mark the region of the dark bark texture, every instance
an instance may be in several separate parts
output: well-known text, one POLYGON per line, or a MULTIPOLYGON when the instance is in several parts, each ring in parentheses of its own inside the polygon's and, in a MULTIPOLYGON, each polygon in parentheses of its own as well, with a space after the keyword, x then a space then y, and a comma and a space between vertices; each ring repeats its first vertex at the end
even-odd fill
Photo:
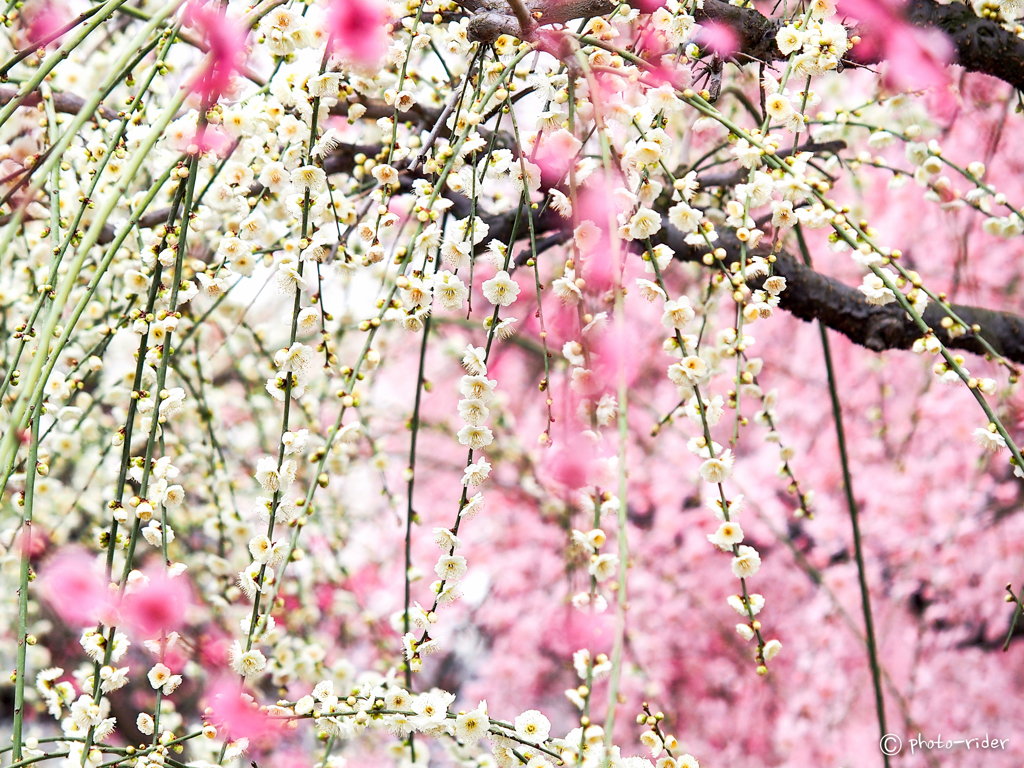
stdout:
POLYGON ((956 62, 969 71, 987 74, 1005 81, 1019 90, 1024 90, 1024 41, 1002 27, 995 21, 978 17, 969 5, 960 3, 941 5, 933 0, 911 0, 907 7, 908 18, 917 26, 937 28, 946 34, 956 48, 956 62))

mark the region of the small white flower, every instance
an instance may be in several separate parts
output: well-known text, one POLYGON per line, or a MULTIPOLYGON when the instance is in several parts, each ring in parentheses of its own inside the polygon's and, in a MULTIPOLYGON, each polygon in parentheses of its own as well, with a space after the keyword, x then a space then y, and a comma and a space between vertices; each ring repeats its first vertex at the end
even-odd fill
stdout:
POLYGON ((723 551, 727 551, 731 550, 733 546, 743 541, 743 532, 740 526, 736 523, 730 521, 721 523, 715 534, 711 534, 707 536, 709 541, 723 551))
POLYGON ((996 452, 1006 448, 1006 443, 1004 438, 999 433, 988 428, 978 428, 973 431, 973 436, 976 443, 983 448, 989 451, 996 452))
POLYGON ((322 169, 315 166, 302 166, 292 171, 290 179, 293 186, 298 192, 302 193, 308 190, 312 193, 316 193, 323 192, 327 186, 326 174, 322 169))
POLYGON ((275 365, 283 372, 288 372, 305 373, 308 369, 313 358, 313 349, 305 344, 295 343, 290 348, 278 350, 274 357, 275 365))
POLYGON ((707 459, 701 466, 699 471, 703 479, 710 483, 716 484, 722 482, 731 476, 734 459, 732 452, 727 450, 717 457, 707 459))
POLYGON ((517 735, 525 741, 535 744, 540 744, 548 739, 550 732, 550 721, 537 710, 528 710, 515 718, 514 724, 517 735))
POLYGON ((462 363, 466 370, 472 375, 486 375, 487 370, 485 361, 487 353, 484 347, 475 347, 469 344, 463 354, 462 363))
POLYGON ((602 582, 615 575, 619 564, 619 559, 615 554, 606 553, 601 555, 596 554, 591 556, 588 571, 598 582, 602 582))
POLYGON ((494 277, 482 284, 483 292, 488 301, 492 304, 500 306, 508 306, 515 301, 520 291, 519 287, 506 270, 500 270, 494 277))
POLYGON ((791 25, 786 25, 779 30, 776 36, 776 44, 782 54, 786 56, 797 50, 803 46, 803 35, 802 31, 791 25))
POLYGON ((302 429, 295 432, 287 431, 282 435, 282 443, 284 446, 285 455, 296 454, 301 454, 305 449, 308 438, 308 429, 302 429))
POLYGON ((661 228, 661 216, 653 210, 645 207, 640 207, 630 220, 628 227, 628 233, 631 238, 637 240, 643 240, 658 232, 661 228))
POLYGON ((441 578, 447 581, 453 581, 461 579, 467 569, 467 563, 466 558, 460 555, 445 555, 440 558, 435 565, 435 573, 441 578))
MULTIPOLYGON (((868 303, 875 305, 884 305, 892 302, 896 300, 895 296, 892 290, 887 287, 881 277, 874 273, 870 273, 864 277, 863 284, 857 289, 864 294, 868 303)), ((889 272, 891 279, 895 279, 895 274, 889 272)))
POLYGON ((171 679, 171 673, 170 669, 160 662, 151 668, 147 675, 150 684, 153 689, 160 689, 171 679))
POLYGON ((458 407, 460 416, 467 424, 476 427, 482 426, 489 417, 489 410, 486 405, 482 400, 470 399, 465 399, 460 402, 458 407))
POLYGON ((679 386, 697 383, 707 374, 708 370, 706 362, 698 356, 691 355, 684 358, 679 362, 671 365, 668 370, 669 379, 679 386))
POLYGON ((146 713, 140 713, 137 718, 136 724, 140 732, 146 735, 153 735, 155 725, 152 716, 146 713))
POLYGON ((455 722, 455 734, 460 741, 466 744, 472 744, 487 736, 490 725, 486 701, 481 701, 476 709, 458 715, 455 722))
POLYGON ((749 578, 755 575, 758 571, 761 564, 760 554, 752 547, 744 545, 740 545, 737 550, 737 554, 732 561, 732 569, 735 576, 739 578, 749 578))
POLYGON ((484 507, 484 501, 483 494, 479 492, 467 500, 466 504, 462 508, 459 513, 459 517, 467 521, 472 520, 484 507))
POLYGON ((493 434, 489 428, 485 426, 477 426, 466 424, 457 434, 460 443, 468 447, 472 450, 478 450, 491 444, 493 440, 493 434))
MULTIPOLYGON (((726 599, 728 604, 742 616, 748 616, 747 608, 741 596, 737 595, 733 595, 726 599)), ((764 606, 765 601, 762 595, 758 594, 749 594, 748 599, 751 613, 756 616, 764 606)))
POLYGON ((659 298, 663 300, 667 298, 663 290, 654 282, 638 277, 635 281, 640 293, 641 297, 650 302, 653 302, 659 298))
POLYGON ((434 288, 437 299, 443 308, 447 310, 458 310, 462 308, 465 300, 468 296, 469 292, 463 281, 448 270, 444 270, 434 281, 434 288))
POLYGON ((468 486, 468 485, 479 486, 486 480, 491 470, 491 465, 486 459, 482 458, 477 462, 467 466, 462 479, 462 484, 468 486))
MULTIPOLYGON (((682 296, 678 299, 665 302, 664 311, 661 322, 667 328, 680 330, 686 327, 695 317, 695 313, 690 304, 689 300, 686 296, 682 296)), ((660 287, 654 286, 660 293, 660 287)))
POLYGON ((243 652, 238 641, 235 641, 229 649, 229 659, 233 671, 247 678, 255 677, 262 673, 266 667, 266 658, 259 650, 253 649, 243 652))

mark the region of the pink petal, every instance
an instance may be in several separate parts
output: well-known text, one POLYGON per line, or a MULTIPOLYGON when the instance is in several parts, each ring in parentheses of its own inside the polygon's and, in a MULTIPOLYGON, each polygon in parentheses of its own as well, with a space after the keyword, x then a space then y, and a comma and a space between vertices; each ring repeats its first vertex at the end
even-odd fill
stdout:
POLYGON ((106 581, 94 557, 80 547, 67 547, 42 567, 38 587, 41 594, 63 620, 69 624, 81 627, 97 623, 110 607, 110 595, 106 581))
POLYGON ((137 592, 128 595, 124 598, 121 608, 121 613, 126 623, 138 632, 149 637, 172 631, 183 624, 185 612, 190 602, 191 592, 187 579, 183 576, 171 578, 161 573, 150 577, 150 582, 137 592))

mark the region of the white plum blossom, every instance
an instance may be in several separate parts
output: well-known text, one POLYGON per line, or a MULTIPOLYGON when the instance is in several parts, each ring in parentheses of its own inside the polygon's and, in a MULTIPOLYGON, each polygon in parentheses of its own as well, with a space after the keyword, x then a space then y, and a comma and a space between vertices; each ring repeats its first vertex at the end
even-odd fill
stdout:
POLYGON ((516 299, 520 292, 520 287, 505 270, 501 270, 493 277, 483 283, 483 291, 486 298, 491 304, 505 307, 511 305, 516 299))

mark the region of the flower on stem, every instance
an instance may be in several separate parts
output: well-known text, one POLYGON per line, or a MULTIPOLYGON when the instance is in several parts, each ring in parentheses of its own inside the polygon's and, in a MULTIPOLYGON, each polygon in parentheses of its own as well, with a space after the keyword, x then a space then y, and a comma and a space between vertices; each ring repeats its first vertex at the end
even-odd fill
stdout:
POLYGON ((981 447, 992 452, 997 452, 1007 447, 1005 440, 996 430, 994 424, 990 424, 988 428, 978 428, 973 431, 973 436, 976 443, 981 447))
MULTIPOLYGON (((881 277, 874 273, 868 273, 863 280, 863 284, 857 289, 866 296, 867 303, 875 305, 884 305, 896 301, 893 291, 887 287, 881 277)), ((885 270, 892 281, 896 278, 895 274, 887 270, 885 270)))
POLYGON ((292 459, 284 460, 279 469, 275 459, 268 457, 264 457, 258 460, 255 477, 265 491, 274 492, 287 489, 294 480, 297 469, 297 463, 292 459))
POLYGON ((438 560, 435 566, 435 573, 441 578, 447 581, 454 581, 462 578, 467 569, 467 563, 466 558, 460 555, 445 555, 438 560))
POLYGON ((489 428, 485 426, 475 426, 467 423, 457 434, 460 443, 468 447, 472 450, 478 450, 491 444, 493 440, 493 434, 489 428))
POLYGON ((258 649, 243 651, 239 642, 235 640, 229 650, 229 659, 232 670, 248 679, 260 675, 266 667, 266 658, 258 649))
MULTIPOLYGON (((489 416, 489 410, 486 405, 482 400, 474 399, 465 399, 460 401, 458 407, 460 416, 468 425, 476 427, 483 426, 489 416)), ((489 464, 486 469, 489 471, 489 464)))
POLYGON ((505 270, 501 270, 492 278, 484 282, 482 287, 484 295, 491 304, 505 307, 513 303, 520 292, 520 287, 505 270))
POLYGON ((619 560, 618 556, 609 553, 592 555, 588 567, 588 571, 598 582, 602 582, 614 576, 619 565, 619 560))
POLYGON ((775 639, 769 641, 764 645, 763 652, 764 658, 766 662, 771 660, 781 652, 782 648, 781 642, 775 639))
POLYGON ((551 723, 543 714, 536 710, 527 710, 515 718, 514 723, 516 734, 525 741, 534 744, 541 744, 549 738, 551 723))
POLYGON ((749 578, 755 575, 758 571, 760 567, 761 561, 759 553, 752 547, 745 545, 740 545, 735 556, 732 561, 732 569, 735 576, 739 578, 749 578))
POLYGON ((714 458, 708 458, 701 466, 699 471, 703 479, 708 482, 715 484, 720 483, 727 479, 731 476, 734 461, 734 457, 731 450, 727 450, 714 458))
POLYGON ((455 734, 460 741, 466 744, 472 744, 487 736, 490 725, 486 701, 481 701, 476 709, 459 714, 455 722, 455 734))
MULTIPOLYGON (((661 322, 666 328, 680 330, 686 327, 696 316, 687 296, 682 296, 678 299, 667 301, 664 305, 664 311, 661 322)), ((649 285, 648 289, 653 295, 647 300, 652 300, 655 295, 664 295, 660 288, 655 284, 646 280, 642 282, 649 285)), ((645 286, 641 286, 642 291, 645 286)))
POLYGON ((723 551, 731 551, 733 546, 743 541, 743 532, 740 526, 734 522, 722 522, 716 532, 707 536, 709 541, 723 551))

